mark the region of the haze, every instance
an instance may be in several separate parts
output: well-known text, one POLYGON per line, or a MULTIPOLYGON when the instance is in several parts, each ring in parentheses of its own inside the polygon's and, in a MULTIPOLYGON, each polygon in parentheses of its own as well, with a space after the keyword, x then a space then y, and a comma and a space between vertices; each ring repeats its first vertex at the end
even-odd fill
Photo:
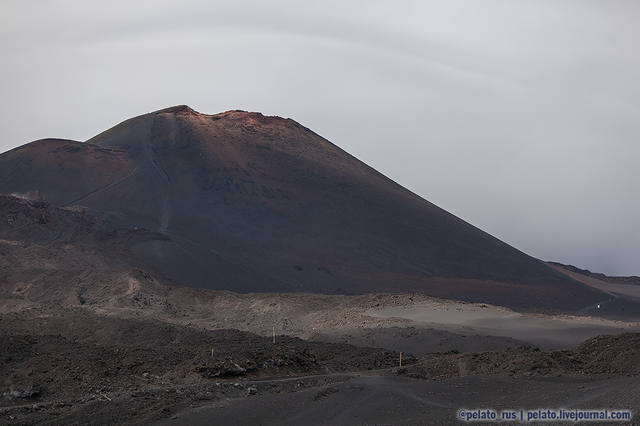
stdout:
POLYGON ((187 104, 200 112, 213 113, 236 108, 295 119, 418 194, 535 257, 569 263, 610 274, 640 274, 640 192, 637 185, 640 125, 640 58, 638 51, 640 3, 629 1, 446 1, 363 2, 218 2, 210 1, 158 2, 4 1, 0 4, 1 88, 4 99, 0 106, 0 153, 38 138, 56 137, 85 140, 129 117, 177 104, 187 104))

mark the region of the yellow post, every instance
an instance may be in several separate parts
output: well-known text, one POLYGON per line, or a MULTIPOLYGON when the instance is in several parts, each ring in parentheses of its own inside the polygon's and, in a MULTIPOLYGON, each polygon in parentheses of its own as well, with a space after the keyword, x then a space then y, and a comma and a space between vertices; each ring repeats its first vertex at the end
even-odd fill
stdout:
POLYGON ((214 349, 212 346, 211 351, 211 357, 214 357, 214 349))
POLYGON ((402 352, 400 352, 399 357, 399 366, 401 369, 402 365, 402 352))

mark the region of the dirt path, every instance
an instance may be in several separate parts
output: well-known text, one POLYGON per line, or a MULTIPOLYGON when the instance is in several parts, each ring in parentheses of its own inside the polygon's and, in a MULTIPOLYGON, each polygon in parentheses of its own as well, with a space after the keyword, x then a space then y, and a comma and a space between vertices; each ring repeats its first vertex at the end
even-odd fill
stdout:
POLYGON ((525 379, 494 377, 469 377, 440 381, 415 380, 401 377, 377 376, 364 376, 326 387, 306 389, 292 394, 267 394, 234 399, 183 411, 159 424, 222 425, 234 425, 240 423, 248 425, 281 425, 290 424, 323 425, 386 424, 459 424, 456 415, 459 408, 511 408, 608 407, 614 400, 616 408, 634 409, 640 405, 640 378, 593 380, 565 378, 547 379, 525 379))

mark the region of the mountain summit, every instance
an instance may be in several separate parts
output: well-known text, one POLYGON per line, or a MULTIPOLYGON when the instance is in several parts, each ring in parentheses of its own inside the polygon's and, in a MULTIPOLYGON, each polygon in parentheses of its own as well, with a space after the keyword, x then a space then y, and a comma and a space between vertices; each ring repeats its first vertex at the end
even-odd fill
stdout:
POLYGON ((602 299, 602 295, 467 223, 405 189, 294 120, 235 110, 213 115, 200 114, 184 104, 132 118, 84 142, 56 139, 35 141, 0 155, 0 193, 20 194, 37 191, 43 199, 56 206, 88 212, 119 227, 148 229, 165 237, 133 242, 129 248, 131 255, 145 265, 187 286, 240 291, 350 293, 415 291, 436 296, 488 302, 517 307, 579 308, 602 299))

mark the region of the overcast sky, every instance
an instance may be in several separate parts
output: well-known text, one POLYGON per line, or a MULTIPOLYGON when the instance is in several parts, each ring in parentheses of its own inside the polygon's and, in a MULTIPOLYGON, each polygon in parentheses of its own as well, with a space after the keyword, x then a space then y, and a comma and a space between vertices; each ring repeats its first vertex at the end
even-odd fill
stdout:
POLYGON ((529 254, 612 274, 640 274, 640 1, 541 0, 340 1, 85 1, 0 0, 0 152, 42 137, 56 137, 85 140, 127 118, 176 104, 186 104, 203 113, 242 109, 293 118, 420 195, 529 254))

